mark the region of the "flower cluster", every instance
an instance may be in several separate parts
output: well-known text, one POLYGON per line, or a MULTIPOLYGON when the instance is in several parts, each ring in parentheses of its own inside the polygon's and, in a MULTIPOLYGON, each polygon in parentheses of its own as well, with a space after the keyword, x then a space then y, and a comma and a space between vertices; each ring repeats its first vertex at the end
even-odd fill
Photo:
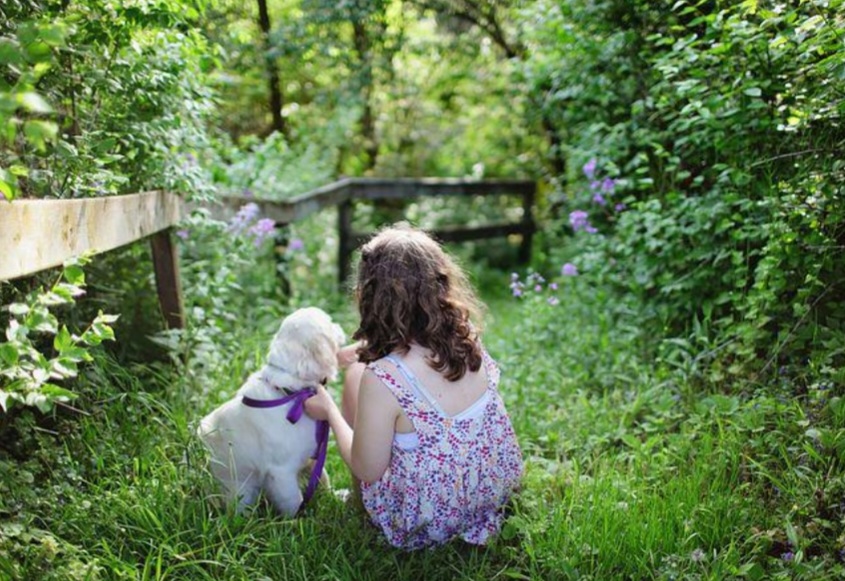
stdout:
MULTIPOLYGON (((554 281, 547 281, 543 276, 538 273, 529 273, 523 282, 517 272, 511 273, 510 289, 513 297, 523 299, 535 297, 544 299, 546 303, 552 306, 556 306, 560 304, 560 300, 557 294, 559 287, 558 283, 554 281)), ((561 274, 565 276, 578 276, 577 268, 573 265, 567 262, 561 270, 561 274)))
MULTIPOLYGON (((609 177, 600 178, 597 174, 597 160, 593 157, 582 168, 584 174, 590 183, 589 187, 592 201, 599 206, 606 209, 609 205, 610 201, 616 190, 617 184, 617 180, 609 177)), ((582 210, 574 210, 569 215, 570 224, 574 232, 584 231, 590 233, 596 233, 597 229, 589 222, 589 212, 582 210)), ((624 211, 626 207, 624 203, 618 202, 613 205, 613 209, 618 212, 624 211)))
POLYGON ((275 222, 269 218, 259 218, 260 212, 260 207, 255 203, 251 202, 241 207, 236 214, 230 221, 227 227, 227 231, 238 236, 242 235, 252 239, 256 247, 261 246, 265 239, 271 237, 275 229, 275 222))

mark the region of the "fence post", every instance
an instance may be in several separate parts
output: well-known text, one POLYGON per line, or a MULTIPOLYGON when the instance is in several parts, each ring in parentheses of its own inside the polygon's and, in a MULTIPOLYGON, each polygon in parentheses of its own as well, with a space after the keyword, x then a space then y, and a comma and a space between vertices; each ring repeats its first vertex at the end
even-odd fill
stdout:
POLYGON ((338 282, 341 289, 347 281, 349 274, 349 264, 352 253, 354 250, 352 236, 352 219, 354 207, 354 203, 352 199, 348 199, 338 204, 338 282))
POLYGON ((524 264, 529 262, 531 258, 533 235, 535 229, 535 225, 533 217, 533 210, 536 188, 536 182, 532 182, 529 187, 525 189, 522 195, 522 202, 523 214, 522 219, 523 231, 521 243, 518 256, 518 260, 524 264))
POLYGON ((177 252, 171 236, 171 229, 166 229, 151 235, 152 258, 160 307, 168 328, 173 329, 181 329, 185 327, 185 321, 177 252))

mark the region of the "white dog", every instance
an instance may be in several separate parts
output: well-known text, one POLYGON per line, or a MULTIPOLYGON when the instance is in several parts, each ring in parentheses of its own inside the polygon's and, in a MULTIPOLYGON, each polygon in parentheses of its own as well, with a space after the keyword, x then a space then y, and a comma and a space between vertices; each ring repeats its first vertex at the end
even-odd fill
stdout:
POLYGON ((299 309, 284 319, 270 346, 266 364, 249 377, 234 397, 202 419, 197 432, 211 451, 211 470, 224 487, 226 499, 236 503, 239 512, 254 503, 261 489, 277 510, 286 515, 294 515, 301 506, 303 498, 297 476, 317 450, 317 423, 304 413, 293 423, 287 414, 304 400, 278 404, 290 395, 336 378, 338 368, 337 353, 345 338, 342 329, 322 310, 314 307, 299 309))

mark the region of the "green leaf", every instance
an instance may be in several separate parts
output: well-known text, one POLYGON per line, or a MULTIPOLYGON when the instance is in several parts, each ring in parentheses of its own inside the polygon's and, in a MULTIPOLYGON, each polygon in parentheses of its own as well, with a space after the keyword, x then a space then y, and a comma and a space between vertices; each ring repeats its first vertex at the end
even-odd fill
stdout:
POLYGON ((49 396, 53 399, 74 399, 78 397, 78 394, 53 384, 47 383, 41 387, 41 391, 47 396, 49 396))
POLYGON ((0 65, 20 65, 25 63, 25 58, 18 44, 13 40, 9 38, 0 38, 0 65))
POLYGON ((29 112, 46 114, 47 113, 51 113, 53 110, 49 103, 39 94, 34 92, 27 92, 18 94, 18 102, 29 112))
POLYGON ((751 87, 744 90, 743 93, 748 96, 755 97, 759 97, 763 94, 762 93, 761 89, 758 87, 751 87))
POLYGON ((47 144, 55 139, 58 132, 58 126, 54 122, 38 120, 29 120, 24 125, 24 134, 28 142, 40 152, 46 152, 47 144))
POLYGON ((18 364, 19 358, 19 354, 17 348, 13 345, 9 343, 0 343, 0 362, 2 362, 5 367, 12 367, 18 364))
POLYGON ((0 191, 7 200, 11 200, 16 197, 17 183, 17 179, 14 174, 1 167, 0 168, 0 191))
POLYGON ((10 201, 15 198, 15 191, 12 187, 11 184, 1 179, 0 180, 0 192, 6 200, 10 201))
POLYGON ((59 353, 63 353, 65 350, 74 345, 73 339, 66 326, 63 325, 55 336, 54 338, 53 345, 54 349, 59 353))
POLYGON ((30 306, 26 304, 22 303, 12 303, 7 307, 11 315, 18 316, 22 316, 27 314, 30 310, 30 306))
POLYGON ((68 283, 77 287, 82 287, 85 283, 85 277, 83 269, 79 264, 70 264, 64 268, 63 275, 65 279, 68 283))

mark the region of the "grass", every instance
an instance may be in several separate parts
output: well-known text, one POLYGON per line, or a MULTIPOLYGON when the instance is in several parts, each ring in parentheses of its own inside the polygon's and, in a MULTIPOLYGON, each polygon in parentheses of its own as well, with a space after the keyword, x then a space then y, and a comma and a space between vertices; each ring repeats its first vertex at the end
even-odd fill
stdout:
MULTIPOLYGON (((178 369, 166 363, 129 364, 102 353, 81 380, 83 414, 61 411, 47 419, 25 411, 3 421, 0 469, 0 579, 252 579, 469 579, 832 579, 844 573, 840 551, 845 547, 841 439, 845 428, 840 395, 789 397, 789 387, 739 390, 709 384, 692 390, 686 378, 642 357, 637 330, 611 315, 603 298, 577 280, 561 281, 561 304, 553 307, 538 293, 520 303, 507 295, 508 275, 490 271, 476 274, 490 308, 485 343, 504 371, 501 387, 528 462, 522 489, 500 536, 490 547, 475 548, 456 542, 435 550, 406 553, 389 548, 361 514, 323 491, 300 518, 285 520, 262 505, 249 515, 237 515, 216 506, 216 486, 205 470, 205 452, 192 434, 197 419, 232 393, 244 375, 259 362, 275 317, 256 313, 257 331, 236 339, 211 376, 197 355, 178 369)), ((332 448, 328 466, 336 487, 348 486, 348 476, 332 448)), ((325 301, 337 308, 342 302, 335 296, 325 301)), ((348 310, 339 317, 349 324, 348 310)))

